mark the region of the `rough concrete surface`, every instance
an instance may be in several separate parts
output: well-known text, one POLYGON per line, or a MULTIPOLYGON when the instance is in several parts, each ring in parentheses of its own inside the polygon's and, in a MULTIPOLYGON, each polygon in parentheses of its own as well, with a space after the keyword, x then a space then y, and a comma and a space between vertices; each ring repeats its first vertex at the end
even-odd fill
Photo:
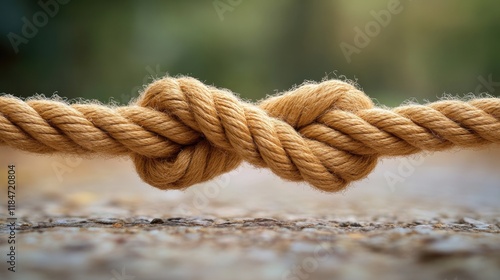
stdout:
POLYGON ((0 181, 4 190, 1 199, 0 279, 11 279, 301 279, 438 279, 445 280, 500 279, 500 150, 498 146, 484 150, 458 151, 430 154, 420 157, 383 159, 375 171, 366 179, 355 183, 344 193, 328 194, 317 191, 304 184, 284 182, 269 172, 246 165, 213 181, 195 186, 185 191, 159 191, 139 181, 130 161, 124 159, 85 159, 29 155, 4 148, 0 150, 0 181), (7 165, 16 164, 16 207, 15 212, 16 272, 8 271, 9 238, 10 233, 7 208, 7 165))

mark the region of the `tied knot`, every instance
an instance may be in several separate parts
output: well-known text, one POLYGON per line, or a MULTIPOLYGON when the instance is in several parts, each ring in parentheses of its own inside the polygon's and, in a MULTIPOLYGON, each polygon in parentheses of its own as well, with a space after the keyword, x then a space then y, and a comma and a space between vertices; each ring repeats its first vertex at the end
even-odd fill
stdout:
POLYGON ((337 141, 349 137, 333 126, 337 120, 346 119, 362 110, 372 109, 374 105, 368 97, 351 84, 336 80, 330 80, 317 84, 306 84, 283 94, 269 98, 257 104, 242 101, 229 91, 208 86, 193 78, 186 77, 178 78, 167 77, 152 83, 139 98, 136 105, 154 111, 161 116, 154 127, 159 136, 169 135, 170 139, 166 139, 172 148, 168 153, 160 152, 158 157, 133 153, 132 157, 139 175, 146 182, 161 189, 181 189, 213 178, 235 168, 244 160, 258 167, 266 167, 282 178, 293 181, 306 181, 317 188, 326 191, 338 191, 346 187, 351 181, 363 178, 374 168, 378 154, 353 147, 353 141, 337 141), (357 149, 363 152, 353 152, 357 149))
POLYGON ((161 189, 181 189, 212 178, 236 168, 243 160, 255 166, 268 168, 286 180, 307 182, 322 191, 338 191, 344 189, 350 182, 363 178, 374 168, 378 157, 410 155, 424 151, 440 151, 456 147, 468 148, 500 143, 500 98, 491 97, 466 100, 441 100, 433 103, 404 105, 390 109, 376 107, 366 95, 351 84, 336 80, 305 84, 282 94, 271 97, 256 104, 242 101, 229 91, 208 86, 191 77, 174 78, 166 77, 149 85, 135 104, 119 107, 88 103, 69 104, 56 100, 41 98, 23 100, 10 96, 0 96, 0 145, 7 145, 26 151, 41 153, 130 155, 141 178, 148 183, 161 189))

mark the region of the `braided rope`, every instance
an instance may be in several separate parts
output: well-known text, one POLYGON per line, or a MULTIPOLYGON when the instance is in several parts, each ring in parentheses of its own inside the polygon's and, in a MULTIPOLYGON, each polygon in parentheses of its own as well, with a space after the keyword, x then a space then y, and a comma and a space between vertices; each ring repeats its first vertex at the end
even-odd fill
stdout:
POLYGON ((411 105, 388 109, 376 108, 368 97, 349 83, 331 80, 316 84, 306 84, 289 92, 268 99, 256 105, 241 101, 230 92, 208 86, 193 78, 167 78, 152 82, 134 105, 116 108, 94 104, 70 104, 48 99, 23 101, 9 96, 0 96, 0 144, 35 153, 51 153, 131 155, 141 179, 160 189, 180 189, 212 178, 235 168, 244 160, 258 167, 266 167, 282 178, 293 181, 306 181, 317 188, 326 191, 340 191, 351 182, 365 177, 375 166, 379 156, 407 155, 423 151, 436 151, 457 147, 475 147, 492 143, 500 143, 500 98, 484 98, 467 101, 447 100, 424 105, 411 105))

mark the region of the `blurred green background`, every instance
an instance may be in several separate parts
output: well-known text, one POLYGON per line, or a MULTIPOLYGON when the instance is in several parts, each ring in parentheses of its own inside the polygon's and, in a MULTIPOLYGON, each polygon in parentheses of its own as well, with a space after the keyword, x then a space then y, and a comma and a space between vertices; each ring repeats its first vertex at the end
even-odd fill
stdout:
POLYGON ((354 1, 288 0, 122 1, 61 1, 52 0, 32 1, 2 0, 0 8, 0 29, 2 36, 0 43, 0 92, 27 97, 35 94, 58 95, 69 98, 84 97, 108 102, 112 99, 122 104, 137 96, 143 84, 151 81, 152 77, 168 74, 193 76, 209 84, 230 89, 245 98, 256 100, 279 91, 286 90, 306 80, 318 81, 326 77, 345 77, 356 80, 366 93, 383 104, 394 106, 412 97, 421 102, 425 99, 434 100, 446 93, 463 95, 469 92, 488 92, 493 95, 500 96, 500 1, 421 1, 400 0, 354 1), (398 12, 377 23, 375 15, 387 14, 388 6, 397 4, 398 12), (359 28, 368 38, 368 43, 359 48, 355 43, 355 38, 360 36, 355 28, 359 28), (359 50, 347 58, 340 47, 342 43, 355 47, 359 50), (24 37, 23 30, 28 21, 38 29, 24 37))

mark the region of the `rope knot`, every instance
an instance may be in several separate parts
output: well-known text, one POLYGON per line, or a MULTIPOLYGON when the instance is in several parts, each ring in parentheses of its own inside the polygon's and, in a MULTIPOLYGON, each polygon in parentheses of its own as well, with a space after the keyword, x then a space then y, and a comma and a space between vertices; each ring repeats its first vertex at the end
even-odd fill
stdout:
POLYGON ((351 182, 365 177, 374 167, 379 156, 397 156, 413 154, 422 151, 439 151, 455 147, 476 147, 500 142, 500 98, 480 98, 469 100, 443 100, 423 105, 414 104, 390 109, 376 108, 366 95, 351 84, 336 80, 305 84, 280 95, 274 96, 255 104, 242 101, 229 91, 205 85, 197 80, 189 77, 175 78, 166 77, 150 84, 134 105, 119 107, 82 103, 70 104, 52 99, 31 99, 26 101, 10 96, 0 96, 0 144, 36 153, 47 153, 130 155, 141 178, 148 183, 161 189, 180 189, 212 178, 235 168, 244 160, 255 166, 268 168, 286 180, 307 182, 318 189, 326 191, 340 191, 351 182))
POLYGON ((168 118, 168 125, 158 123, 156 127, 159 137, 165 136, 173 148, 171 152, 158 157, 136 153, 131 154, 138 173, 143 180, 152 185, 161 189, 180 189, 210 179, 235 168, 244 160, 258 167, 267 167, 282 178, 293 181, 306 181, 324 191, 337 191, 343 189, 349 182, 365 177, 375 166, 377 157, 376 153, 366 153, 356 154, 341 145, 335 144, 332 138, 349 137, 328 125, 332 120, 328 115, 332 112, 340 112, 340 117, 354 114, 362 110, 373 108, 373 103, 366 95, 351 84, 336 80, 331 80, 316 84, 306 84, 283 94, 272 97, 257 104, 253 104, 241 101, 231 92, 208 86, 193 78, 186 77, 178 78, 167 77, 152 83, 139 98, 136 105, 150 109, 161 115, 158 120, 168 118), (174 139, 176 132, 184 136, 174 139))

